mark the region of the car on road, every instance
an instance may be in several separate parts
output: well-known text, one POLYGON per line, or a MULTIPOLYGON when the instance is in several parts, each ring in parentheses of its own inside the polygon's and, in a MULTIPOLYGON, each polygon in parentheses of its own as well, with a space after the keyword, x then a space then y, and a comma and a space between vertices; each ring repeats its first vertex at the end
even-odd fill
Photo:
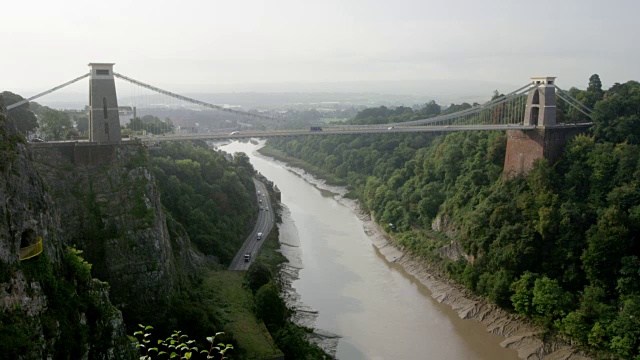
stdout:
POLYGON ((262 234, 262 232, 258 232, 257 237, 257 239, 258 241, 262 239, 263 232, 262 234))
POLYGON ((265 211, 269 211, 269 208, 267 207, 266 206, 265 211))
POLYGON ((388 130, 393 130, 394 128, 395 127, 392 126, 388 127, 388 130))
POLYGON ((250 260, 250 255, 251 257, 250 253, 246 253, 244 256, 244 262, 249 262, 250 260))
POLYGON ((236 135, 241 133, 238 131, 234 131, 229 134, 230 135, 236 135))
POLYGON ((42 139, 37 137, 30 140, 33 143, 39 143, 46 142, 42 139))

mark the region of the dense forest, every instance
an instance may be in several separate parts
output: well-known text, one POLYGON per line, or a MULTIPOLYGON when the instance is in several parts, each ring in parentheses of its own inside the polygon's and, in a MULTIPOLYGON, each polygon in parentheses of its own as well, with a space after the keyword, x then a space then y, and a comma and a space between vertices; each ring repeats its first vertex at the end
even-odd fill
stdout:
MULTIPOLYGON (((373 212, 377 221, 390 230, 389 222, 398 230, 394 236, 400 245, 440 265, 450 277, 506 309, 528 316, 554 334, 597 354, 624 359, 640 358, 640 113, 640 83, 632 81, 603 90, 599 77, 593 75, 586 90, 570 89, 571 94, 593 109, 594 125, 589 132, 578 136, 568 143, 560 161, 552 164, 540 159, 528 175, 508 180, 501 179, 507 136, 500 132, 470 132, 445 135, 421 134, 397 134, 270 139, 268 144, 290 156, 296 157, 349 184, 364 208, 373 212), (466 255, 455 261, 441 255, 441 248, 453 242, 466 255), (432 226, 442 232, 433 233, 432 226)), ((362 111, 351 121, 357 123, 380 123, 401 121, 440 114, 440 107, 432 101, 421 110, 376 108, 362 111)), ((575 114, 559 105, 559 118, 570 121, 575 114)), ((448 108, 467 107, 453 104, 448 108)))
POLYGON ((190 238, 202 253, 216 257, 222 265, 228 265, 252 228, 258 211, 255 196, 255 186, 252 179, 255 170, 244 153, 235 154, 233 161, 229 161, 221 154, 209 149, 206 143, 182 142, 166 142, 150 152, 152 171, 156 178, 162 195, 162 203, 172 218, 184 226, 190 238))

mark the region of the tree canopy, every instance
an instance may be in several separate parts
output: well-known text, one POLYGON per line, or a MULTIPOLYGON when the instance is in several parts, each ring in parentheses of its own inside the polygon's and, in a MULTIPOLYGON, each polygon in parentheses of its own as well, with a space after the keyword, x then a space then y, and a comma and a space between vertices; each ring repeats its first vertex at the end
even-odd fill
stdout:
POLYGON ((254 219, 257 215, 257 206, 255 196, 255 186, 252 179, 254 170, 244 154, 237 154, 233 162, 228 161, 223 155, 208 148, 205 143, 180 142, 167 142, 161 144, 160 148, 151 153, 152 170, 157 179, 162 196, 161 201, 173 218, 183 225, 193 243, 205 254, 215 256, 223 264, 228 265, 250 231, 254 219))
POLYGON ((46 107, 39 113, 40 118, 39 121, 41 130, 45 135, 48 140, 61 140, 65 138, 69 130, 73 129, 71 121, 69 117, 66 113, 46 107))
MULTIPOLYGON (((9 112, 9 116, 15 121, 19 131, 26 135, 27 134, 35 130, 39 126, 35 114, 30 109, 30 105, 28 102, 13 109, 9 112)), ((0 94, 4 100, 5 106, 13 104, 25 99, 21 96, 8 91, 5 91, 0 94)))

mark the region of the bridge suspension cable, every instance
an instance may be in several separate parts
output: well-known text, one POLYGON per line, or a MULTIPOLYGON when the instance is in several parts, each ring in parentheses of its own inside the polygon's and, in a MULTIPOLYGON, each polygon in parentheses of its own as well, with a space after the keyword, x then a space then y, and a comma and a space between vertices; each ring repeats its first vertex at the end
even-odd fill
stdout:
POLYGON ((464 116, 478 113, 485 110, 490 110, 513 99, 521 97, 525 95, 530 91, 538 87, 540 85, 536 84, 534 86, 530 83, 520 87, 520 88, 505 95, 468 109, 449 114, 434 117, 425 119, 421 119, 412 121, 392 124, 390 125, 401 125, 405 126, 418 125, 424 125, 442 122, 449 120, 454 120, 464 116))
POLYGON ((273 120, 273 118, 263 115, 226 108, 222 106, 212 104, 198 100, 190 98, 153 86, 134 79, 118 73, 114 72, 113 75, 118 78, 122 79, 131 83, 156 92, 164 95, 168 96, 187 102, 209 108, 217 110, 231 113, 250 117, 273 120))
POLYGON ((589 112, 590 112, 594 111, 588 107, 572 96, 568 93, 564 91, 560 88, 558 86, 554 85, 555 88, 561 93, 567 97, 571 99, 580 106, 584 109, 589 112))
POLYGON ((40 97, 48 94, 58 90, 72 84, 89 76, 90 72, 83 75, 65 83, 60 85, 38 94, 22 100, 16 103, 6 106, 7 110, 8 111, 40 97))
POLYGON ((554 85, 558 91, 557 96, 564 101, 569 105, 578 111, 585 115, 591 120, 591 113, 593 110, 588 107, 572 96, 558 87, 554 85))
POLYGON ((442 115, 429 118, 403 122, 391 123, 372 125, 340 125, 336 127, 345 128, 374 128, 400 126, 439 125, 458 125, 487 125, 487 123, 496 124, 510 124, 514 125, 523 122, 526 101, 525 98, 528 93, 534 89, 539 88, 539 84, 529 83, 507 94, 479 105, 449 114, 442 115))

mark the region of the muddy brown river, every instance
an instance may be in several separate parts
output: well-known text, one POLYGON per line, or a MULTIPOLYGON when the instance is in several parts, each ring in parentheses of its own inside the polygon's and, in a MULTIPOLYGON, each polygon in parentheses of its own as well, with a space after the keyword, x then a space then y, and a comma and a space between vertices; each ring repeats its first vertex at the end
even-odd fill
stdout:
POLYGON ((283 163, 264 157, 256 152, 260 145, 249 143, 233 142, 219 148, 230 153, 245 152, 256 169, 276 184, 281 191, 283 208, 280 235, 282 251, 290 261, 283 269, 284 275, 290 279, 289 302, 300 309, 296 318, 299 323, 316 328, 323 336, 318 341, 339 359, 349 360, 358 359, 518 359, 516 350, 501 348, 499 344, 504 338, 486 332, 484 326, 474 320, 462 320, 449 306, 438 303, 432 298, 429 290, 396 264, 388 262, 373 245, 363 228, 363 222, 352 208, 340 200, 344 189, 328 187, 300 171, 291 169, 283 163))

